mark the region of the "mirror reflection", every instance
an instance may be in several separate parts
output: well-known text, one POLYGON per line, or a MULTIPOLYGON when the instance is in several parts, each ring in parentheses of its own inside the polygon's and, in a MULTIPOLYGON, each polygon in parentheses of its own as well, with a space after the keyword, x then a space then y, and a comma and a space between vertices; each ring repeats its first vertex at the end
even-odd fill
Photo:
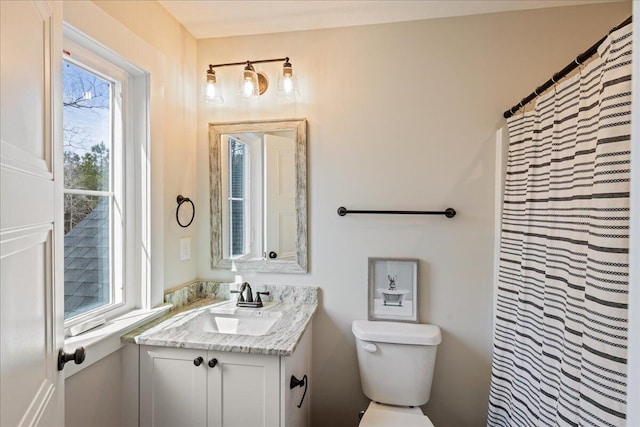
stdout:
POLYGON ((223 257, 233 259, 253 259, 262 258, 286 260, 294 260, 296 255, 295 236, 296 219, 295 214, 295 134, 293 130, 283 131, 234 133, 221 135, 222 193, 223 257))
POLYGON ((306 119, 297 120, 210 124, 212 259, 212 268, 228 268, 239 271, 306 272, 306 119))

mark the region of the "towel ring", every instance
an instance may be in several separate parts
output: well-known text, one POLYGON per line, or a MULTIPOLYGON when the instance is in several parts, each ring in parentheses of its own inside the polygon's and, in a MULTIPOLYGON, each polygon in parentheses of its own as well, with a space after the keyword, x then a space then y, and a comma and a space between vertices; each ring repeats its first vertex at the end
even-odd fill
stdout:
POLYGON ((178 194, 177 199, 178 205, 176 209, 176 220, 179 225, 184 228, 188 227, 193 222, 195 215, 195 207, 193 202, 188 198, 178 194), (181 221, 180 216, 180 210, 181 206, 186 203, 190 203, 191 207, 191 215, 189 221, 185 224, 181 221))

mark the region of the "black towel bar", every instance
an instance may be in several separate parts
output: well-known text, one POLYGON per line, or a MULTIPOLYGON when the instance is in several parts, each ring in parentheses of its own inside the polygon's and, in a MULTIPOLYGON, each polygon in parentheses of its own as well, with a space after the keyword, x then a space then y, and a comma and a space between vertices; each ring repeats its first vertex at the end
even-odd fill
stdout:
POLYGON ((348 214, 391 214, 414 215, 443 215, 448 218, 452 218, 456 215, 456 211, 452 208, 448 208, 443 211, 416 211, 394 210, 349 210, 344 207, 340 207, 336 210, 339 216, 344 216, 348 214))

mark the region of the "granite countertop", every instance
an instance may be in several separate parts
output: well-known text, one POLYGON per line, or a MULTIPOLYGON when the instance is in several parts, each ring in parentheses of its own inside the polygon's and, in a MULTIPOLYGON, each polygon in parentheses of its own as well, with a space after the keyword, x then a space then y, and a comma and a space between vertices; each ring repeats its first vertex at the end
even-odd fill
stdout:
POLYGON ((180 307, 159 319, 133 331, 121 338, 125 342, 157 346, 199 349, 269 355, 291 356, 317 308, 317 287, 304 287, 293 289, 298 287, 288 286, 286 291, 276 291, 276 301, 265 301, 263 308, 240 308, 235 306, 235 300, 221 300, 214 298, 202 298, 180 307), (257 336, 198 331, 198 328, 190 328, 188 322, 207 312, 222 314, 232 314, 269 317, 283 313, 266 334, 257 336), (300 298, 300 292, 305 294, 300 298))

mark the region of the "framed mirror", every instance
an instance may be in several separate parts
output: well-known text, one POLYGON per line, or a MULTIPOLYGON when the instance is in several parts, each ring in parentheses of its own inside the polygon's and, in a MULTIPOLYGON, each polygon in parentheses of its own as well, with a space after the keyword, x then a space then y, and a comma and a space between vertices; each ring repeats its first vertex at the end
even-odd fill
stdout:
POLYGON ((306 119, 257 121, 209 124, 211 259, 211 267, 236 271, 299 273, 307 272, 307 214, 306 119))

